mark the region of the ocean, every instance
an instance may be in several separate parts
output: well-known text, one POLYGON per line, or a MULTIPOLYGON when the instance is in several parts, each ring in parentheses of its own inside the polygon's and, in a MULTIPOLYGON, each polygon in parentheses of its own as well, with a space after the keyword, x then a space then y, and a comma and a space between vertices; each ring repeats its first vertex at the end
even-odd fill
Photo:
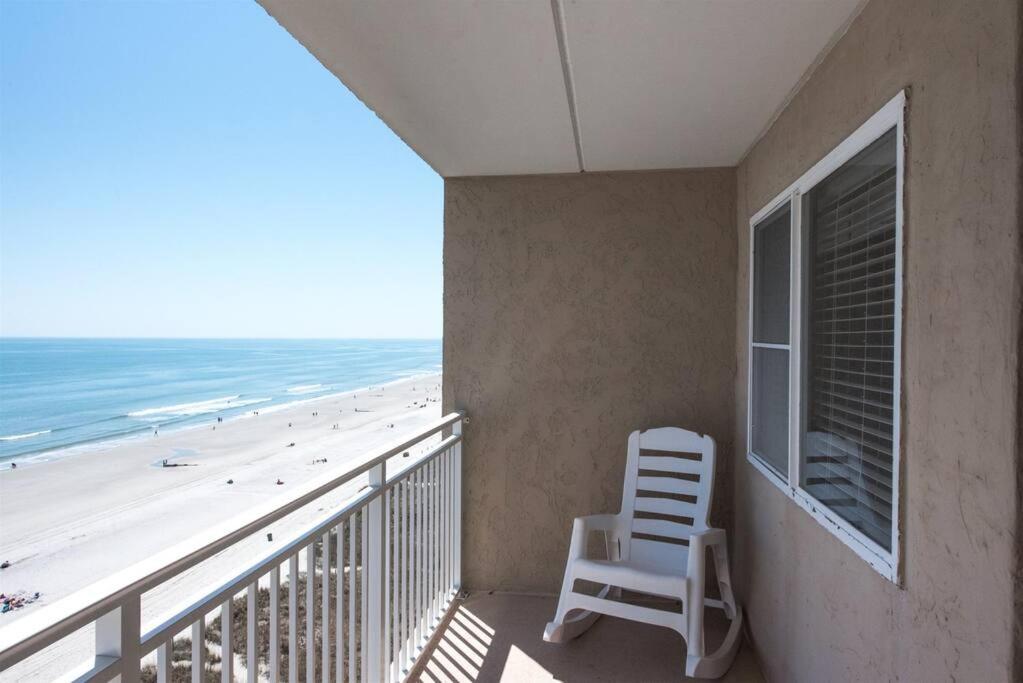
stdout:
POLYGON ((152 432, 154 428, 173 429, 279 405, 389 382, 410 376, 441 371, 441 340, 236 340, 186 339, 48 339, 0 338, 0 465, 23 460, 45 460, 104 441, 152 432))

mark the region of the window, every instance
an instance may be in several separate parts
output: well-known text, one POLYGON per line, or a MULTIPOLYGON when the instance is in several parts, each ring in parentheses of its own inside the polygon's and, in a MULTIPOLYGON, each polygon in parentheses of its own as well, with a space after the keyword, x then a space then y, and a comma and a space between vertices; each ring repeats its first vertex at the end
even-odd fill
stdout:
POLYGON ((751 429, 751 450, 783 477, 788 474, 789 444, 788 392, 790 356, 790 256, 791 210, 787 203, 754 228, 753 337, 751 355, 753 382, 751 429))
POLYGON ((749 427, 748 459, 766 476, 889 579, 898 580, 899 534, 898 506, 901 331, 902 150, 904 97, 902 93, 751 220, 749 427))

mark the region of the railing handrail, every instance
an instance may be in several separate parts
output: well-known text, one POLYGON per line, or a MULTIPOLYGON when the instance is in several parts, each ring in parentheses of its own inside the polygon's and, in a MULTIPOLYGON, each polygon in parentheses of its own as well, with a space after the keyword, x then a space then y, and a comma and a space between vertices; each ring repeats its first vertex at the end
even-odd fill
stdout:
POLYGON ((0 672, 93 621, 118 606, 127 595, 141 594, 226 549, 238 541, 283 518, 321 496, 351 481, 426 438, 462 420, 465 413, 453 412, 431 423, 408 438, 363 457, 354 464, 348 463, 343 473, 327 473, 305 484, 288 496, 280 496, 187 539, 155 555, 90 585, 7 626, 0 628, 0 672))

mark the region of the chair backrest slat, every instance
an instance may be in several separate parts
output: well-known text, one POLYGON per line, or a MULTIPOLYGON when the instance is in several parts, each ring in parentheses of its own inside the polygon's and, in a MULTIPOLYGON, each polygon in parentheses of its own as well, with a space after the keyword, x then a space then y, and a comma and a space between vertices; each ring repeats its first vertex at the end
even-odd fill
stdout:
POLYGON ((703 464, 701 460, 689 459, 677 457, 672 457, 645 455, 641 455, 639 459, 639 468, 642 470, 651 470, 663 472, 670 472, 682 474, 692 474, 697 475, 702 473, 703 469, 703 464))
POLYGON ((677 522, 660 519, 639 518, 633 520, 632 529, 634 533, 638 533, 669 538, 687 538, 692 529, 688 525, 677 522))
POLYGON ((636 497, 634 507, 634 511, 654 513, 661 515, 684 517, 691 519, 695 519, 699 511, 698 507, 695 503, 679 500, 663 498, 649 497, 636 497))
POLYGON ((685 565, 689 534, 708 528, 708 517, 714 482, 715 443, 711 437, 675 427, 667 427, 631 433, 623 494, 622 513, 630 533, 622 541, 622 557, 653 566, 676 570, 685 565))
POLYGON ((698 496, 700 486, 698 481, 682 479, 666 476, 645 476, 641 474, 637 480, 637 490, 642 491, 666 493, 675 495, 698 496))

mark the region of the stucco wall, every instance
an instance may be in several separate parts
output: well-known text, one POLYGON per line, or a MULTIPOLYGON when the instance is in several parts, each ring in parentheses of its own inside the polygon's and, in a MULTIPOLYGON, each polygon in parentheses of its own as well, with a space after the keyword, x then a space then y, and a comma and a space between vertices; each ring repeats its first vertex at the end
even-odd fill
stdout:
POLYGON ((635 429, 666 425, 683 425, 711 434, 719 444, 717 515, 720 522, 728 513, 733 403, 735 292, 734 169, 691 171, 452 179, 445 180, 444 297, 444 405, 468 410, 464 470, 464 582, 469 588, 556 592, 560 586, 573 516, 619 510, 628 434, 635 429))
POLYGON ((1003 681, 1011 678, 1018 460, 1017 399, 1020 299, 1019 264, 1019 1, 940 2, 936 0, 872 0, 737 171, 737 372, 736 385, 735 543, 741 590, 765 673, 774 681, 1003 681), (741 456, 745 442, 748 219, 904 87, 910 88, 906 182, 902 521, 904 537, 904 589, 885 580, 761 476, 741 456))

